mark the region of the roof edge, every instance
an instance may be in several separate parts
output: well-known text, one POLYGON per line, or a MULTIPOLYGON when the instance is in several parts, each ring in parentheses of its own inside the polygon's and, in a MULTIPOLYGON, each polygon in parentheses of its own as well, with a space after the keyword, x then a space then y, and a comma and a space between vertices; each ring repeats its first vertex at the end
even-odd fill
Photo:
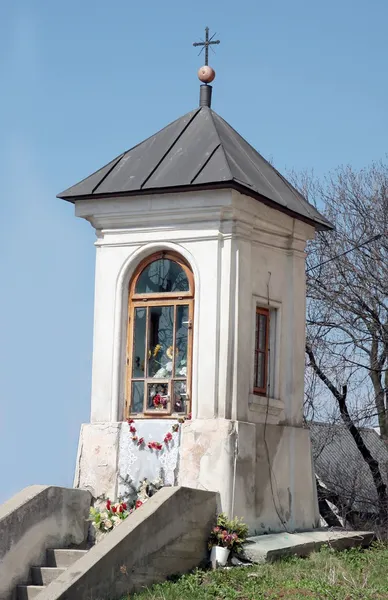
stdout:
POLYGON ((74 204, 78 201, 85 200, 95 200, 106 199, 114 197, 128 197, 152 195, 172 193, 190 192, 220 189, 233 189, 247 196, 251 197, 276 210, 298 220, 313 226, 316 230, 323 231, 328 231, 334 229, 333 225, 322 216, 322 220, 307 217, 289 209, 262 195, 255 191, 250 189, 234 180, 227 180, 210 184, 192 184, 183 186, 179 186, 156 188, 149 188, 140 190, 109 193, 97 193, 79 196, 66 196, 61 193, 56 196, 58 198, 74 204))
MULTIPOLYGON (((307 425, 310 427, 311 426, 319 426, 336 429, 344 429, 348 430, 346 425, 342 422, 335 423, 316 421, 307 421, 307 425)), ((380 437, 377 431, 371 426, 372 427, 366 426, 358 426, 359 431, 366 431, 375 433, 379 438, 381 438, 380 437)))

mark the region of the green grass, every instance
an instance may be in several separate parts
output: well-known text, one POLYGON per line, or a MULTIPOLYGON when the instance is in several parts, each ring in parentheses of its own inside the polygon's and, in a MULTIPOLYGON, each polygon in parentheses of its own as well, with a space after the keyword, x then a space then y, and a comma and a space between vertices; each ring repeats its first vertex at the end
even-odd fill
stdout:
POLYGON ((354 549, 340 553, 336 553, 326 548, 306 559, 293 558, 265 565, 214 571, 198 571, 152 587, 139 593, 130 596, 130 600, 209 600, 213 599, 232 600, 260 600, 283 599, 295 600, 304 599, 361 600, 388 599, 388 546, 379 544, 366 551, 354 549))

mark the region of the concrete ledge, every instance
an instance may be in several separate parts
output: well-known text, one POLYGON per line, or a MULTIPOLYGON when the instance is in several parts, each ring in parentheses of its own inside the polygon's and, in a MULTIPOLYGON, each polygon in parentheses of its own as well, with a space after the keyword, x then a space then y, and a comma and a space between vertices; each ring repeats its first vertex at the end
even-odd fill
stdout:
POLYGON ((257 536, 249 538, 244 548, 244 553, 247 558, 255 563, 273 562, 278 559, 288 556, 307 556, 324 545, 328 545, 332 548, 338 550, 342 550, 357 546, 368 547, 374 539, 374 532, 365 532, 338 530, 334 531, 322 530, 316 530, 307 532, 294 534, 282 533, 257 536))
POLYGON ((46 549, 53 546, 60 548, 75 544, 82 544, 86 539, 87 530, 86 525, 91 499, 90 493, 86 491, 49 486, 34 485, 24 489, 7 502, 0 506, 0 600, 13 600, 15 596, 15 589, 17 584, 28 583, 30 567, 44 562, 46 549))
POLYGON ((207 557, 207 541, 211 527, 215 520, 217 507, 217 493, 178 487, 166 487, 161 490, 88 552, 55 580, 38 596, 40 600, 115 600, 129 593, 163 580, 172 575, 185 573, 198 566, 207 557))

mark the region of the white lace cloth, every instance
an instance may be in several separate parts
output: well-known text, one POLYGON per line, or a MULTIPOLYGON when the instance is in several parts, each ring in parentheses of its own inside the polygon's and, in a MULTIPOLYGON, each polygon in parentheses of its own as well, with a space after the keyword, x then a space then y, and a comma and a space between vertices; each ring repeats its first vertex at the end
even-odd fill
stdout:
POLYGON ((164 419, 156 420, 136 420, 134 424, 137 430, 136 436, 144 438, 145 443, 142 447, 138 447, 136 442, 132 441, 128 423, 122 423, 119 442, 119 458, 118 462, 119 484, 118 493, 124 496, 126 489, 124 481, 129 479, 136 488, 145 477, 152 482, 162 476, 165 485, 176 485, 179 454, 180 432, 173 433, 171 428, 178 421, 164 419), (156 441, 162 443, 164 448, 160 451, 150 450, 146 445, 151 441, 156 441), (173 438, 166 447, 163 440, 165 436, 170 431, 173 438))

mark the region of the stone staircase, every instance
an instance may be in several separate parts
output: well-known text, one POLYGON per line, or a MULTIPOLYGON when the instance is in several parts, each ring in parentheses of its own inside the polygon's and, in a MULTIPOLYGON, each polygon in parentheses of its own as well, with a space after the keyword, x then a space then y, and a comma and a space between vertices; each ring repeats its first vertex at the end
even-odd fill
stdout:
POLYGON ((93 598, 120 598, 177 575, 186 573, 196 568, 208 558, 207 543, 209 533, 214 523, 219 499, 215 492, 179 487, 164 487, 97 544, 92 546, 86 532, 91 498, 89 491, 48 486, 33 486, 21 492, 0 508, 0 600, 89 600, 93 598), (132 548, 141 546, 141 553, 134 552, 132 548))
POLYGON ((17 585, 17 600, 30 600, 36 598, 44 589, 70 566, 76 562, 80 558, 87 553, 87 550, 77 549, 48 549, 46 552, 46 565, 31 567, 30 574, 31 585, 17 585))

